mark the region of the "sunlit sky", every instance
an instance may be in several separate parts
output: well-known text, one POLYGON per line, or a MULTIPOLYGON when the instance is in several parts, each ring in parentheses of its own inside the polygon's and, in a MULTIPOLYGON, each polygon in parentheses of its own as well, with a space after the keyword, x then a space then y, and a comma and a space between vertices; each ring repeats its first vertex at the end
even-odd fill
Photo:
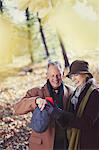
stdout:
MULTIPOLYGON (((6 9, 10 15, 13 19, 13 21, 16 23, 20 23, 18 24, 23 23, 25 22, 25 13, 24 11, 20 11, 18 8, 18 4, 17 0, 12 1, 14 0, 12 0, 8 1, 10 0, 5 0, 4 3, 4 4, 6 7, 6 9)), ((74 4, 73 8, 77 13, 83 17, 93 21, 96 21, 97 17, 96 13, 90 5, 88 8, 87 3, 87 1, 84 2, 86 3, 84 3, 77 1, 75 5, 74 4)))
POLYGON ((96 13, 90 5, 89 7, 85 4, 87 3, 82 3, 78 1, 75 5, 74 8, 80 15, 87 18, 87 19, 95 21, 97 18, 97 17, 96 13))
POLYGON ((12 18, 12 20, 16 23, 20 23, 18 24, 23 23, 24 23, 26 19, 25 16, 25 12, 24 11, 20 11, 18 8, 18 4, 17 0, 12 1, 14 0, 12 0, 8 1, 10 0, 5 0, 4 2, 7 10, 10 15, 12 18))

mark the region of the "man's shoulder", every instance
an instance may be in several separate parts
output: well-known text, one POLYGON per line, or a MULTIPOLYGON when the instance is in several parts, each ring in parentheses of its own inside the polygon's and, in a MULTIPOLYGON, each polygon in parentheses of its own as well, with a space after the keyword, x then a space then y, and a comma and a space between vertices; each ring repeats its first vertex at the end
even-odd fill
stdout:
POLYGON ((30 89, 26 92, 28 92, 30 93, 41 90, 41 88, 39 87, 34 87, 30 89))
POLYGON ((38 96, 43 94, 44 89, 48 88, 47 87, 45 83, 43 86, 38 87, 34 87, 28 90, 27 93, 29 95, 33 96, 37 96, 38 94, 38 96))

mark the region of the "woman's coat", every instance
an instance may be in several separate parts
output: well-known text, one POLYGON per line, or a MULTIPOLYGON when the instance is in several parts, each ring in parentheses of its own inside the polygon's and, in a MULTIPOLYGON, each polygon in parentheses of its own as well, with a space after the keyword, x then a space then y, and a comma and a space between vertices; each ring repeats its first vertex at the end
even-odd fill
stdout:
MULTIPOLYGON (((67 112, 55 110, 54 111, 52 114, 54 118, 56 118, 58 122, 62 128, 71 128, 80 129, 80 135, 78 141, 79 148, 82 150, 98 150, 99 148, 99 90, 98 88, 93 90, 89 97, 88 101, 85 107, 82 115, 80 119, 80 117, 77 117, 77 112, 81 102, 84 96, 86 95, 87 91, 91 85, 91 84, 88 83, 84 89, 81 93, 78 98, 78 102, 76 107, 76 111, 75 109, 72 114, 72 112, 67 112)), ((73 108, 73 104, 70 104, 70 108, 73 108)))

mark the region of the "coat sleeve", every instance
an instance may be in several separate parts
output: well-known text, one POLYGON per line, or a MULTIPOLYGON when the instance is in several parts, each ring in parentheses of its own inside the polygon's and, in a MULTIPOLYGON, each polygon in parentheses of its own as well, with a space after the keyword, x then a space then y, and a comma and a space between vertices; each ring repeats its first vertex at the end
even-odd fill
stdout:
POLYGON ((99 91, 97 90, 96 90, 92 92, 89 99, 88 104, 87 104, 82 116, 81 117, 81 118, 78 117, 73 114, 73 113, 60 110, 56 109, 54 109, 54 112, 53 110, 52 115, 54 118, 62 128, 64 128, 68 127, 80 129, 85 130, 92 129, 90 128, 94 127, 97 121, 98 119, 99 121, 99 91))
POLYGON ((36 107, 35 99, 39 96, 40 89, 38 88, 34 88, 32 89, 27 91, 26 95, 20 100, 19 99, 19 103, 18 101, 17 103, 13 105, 14 113, 14 114, 18 115, 22 115, 34 110, 36 107))
POLYGON ((67 111, 56 108, 54 108, 53 113, 52 111, 51 117, 57 122, 60 127, 64 129, 71 126, 68 125, 72 122, 72 121, 74 118, 74 114, 70 112, 67 112, 67 111))

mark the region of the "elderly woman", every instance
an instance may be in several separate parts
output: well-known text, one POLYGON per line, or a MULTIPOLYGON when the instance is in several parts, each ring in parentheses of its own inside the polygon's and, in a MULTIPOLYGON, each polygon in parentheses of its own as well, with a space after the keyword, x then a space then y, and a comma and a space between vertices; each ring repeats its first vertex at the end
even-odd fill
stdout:
POLYGON ((94 84, 94 80, 92 74, 89 72, 88 67, 88 62, 79 60, 77 60, 73 62, 70 67, 70 71, 67 76, 68 77, 72 79, 75 83, 76 89, 73 94, 68 104, 68 109, 67 113, 65 110, 65 112, 56 108, 52 111, 52 115, 53 117, 59 124, 62 128, 68 128, 70 132, 70 130, 71 130, 69 138, 69 150, 75 150, 79 149, 84 150, 98 150, 99 148, 99 88, 94 84))
MULTIPOLYGON (((75 83, 76 89, 73 94, 68 103, 68 106, 67 111, 64 111, 58 108, 53 108, 51 112, 51 116, 55 119, 60 126, 60 127, 64 129, 67 128, 68 130, 69 135, 68 137, 69 141, 69 145, 68 150, 79 150, 77 149, 84 150, 98 150, 99 148, 99 88, 95 85, 93 76, 89 71, 89 69, 88 62, 79 60, 77 60, 73 62, 70 67, 70 71, 67 76, 68 77, 72 79, 75 83)), ((44 101, 41 102, 45 103, 44 101)), ((44 109, 44 104, 43 106, 44 109)), ((41 107, 42 109, 42 106, 40 106, 41 107)))

